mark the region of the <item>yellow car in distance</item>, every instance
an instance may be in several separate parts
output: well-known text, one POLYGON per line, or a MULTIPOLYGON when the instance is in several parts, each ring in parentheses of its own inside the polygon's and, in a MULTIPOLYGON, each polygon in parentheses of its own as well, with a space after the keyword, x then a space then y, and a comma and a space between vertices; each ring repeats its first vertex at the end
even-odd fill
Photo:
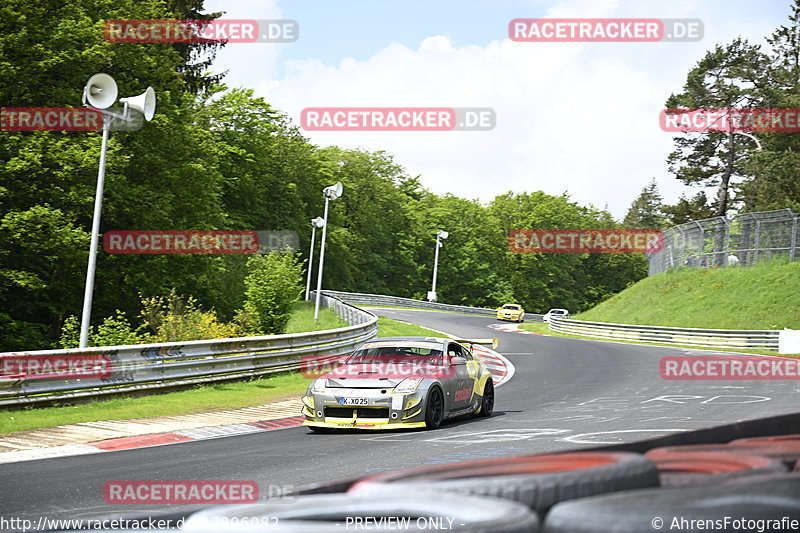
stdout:
POLYGON ((506 304, 497 310, 496 319, 499 320, 509 320, 523 323, 525 312, 522 306, 518 304, 506 304))

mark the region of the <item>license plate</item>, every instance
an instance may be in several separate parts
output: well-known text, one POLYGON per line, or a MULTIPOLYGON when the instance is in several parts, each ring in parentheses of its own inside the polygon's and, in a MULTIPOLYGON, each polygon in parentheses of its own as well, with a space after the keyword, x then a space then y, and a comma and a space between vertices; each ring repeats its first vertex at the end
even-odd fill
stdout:
POLYGON ((339 404, 341 405, 350 406, 369 405, 369 402, 367 398, 339 398, 339 404))

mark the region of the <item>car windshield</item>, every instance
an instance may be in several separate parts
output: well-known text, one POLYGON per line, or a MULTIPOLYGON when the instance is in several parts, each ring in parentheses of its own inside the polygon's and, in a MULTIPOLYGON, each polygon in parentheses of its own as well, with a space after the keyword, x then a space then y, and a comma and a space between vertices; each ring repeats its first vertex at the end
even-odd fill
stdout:
POLYGON ((517 310, 521 307, 519 305, 511 304, 507 304, 502 307, 502 309, 517 310))
POLYGON ((406 343, 402 344, 384 343, 369 343, 356 350, 346 361, 347 364, 353 364, 379 361, 384 363, 389 362, 412 361, 423 359, 430 362, 430 358, 437 358, 443 354, 440 344, 432 343, 406 343))

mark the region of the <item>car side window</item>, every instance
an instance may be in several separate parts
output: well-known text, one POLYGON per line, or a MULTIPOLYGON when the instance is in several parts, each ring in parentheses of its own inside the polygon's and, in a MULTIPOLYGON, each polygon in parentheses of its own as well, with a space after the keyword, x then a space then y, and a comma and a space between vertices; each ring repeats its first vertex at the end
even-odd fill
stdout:
POLYGON ((463 352, 460 345, 455 343, 450 343, 448 349, 448 355, 451 356, 464 356, 463 352))

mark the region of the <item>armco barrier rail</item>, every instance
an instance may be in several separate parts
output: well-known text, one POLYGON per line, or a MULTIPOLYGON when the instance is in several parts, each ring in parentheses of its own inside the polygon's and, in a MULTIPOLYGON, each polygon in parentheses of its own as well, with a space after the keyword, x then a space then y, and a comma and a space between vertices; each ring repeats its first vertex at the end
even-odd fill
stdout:
POLYGON ((377 316, 329 296, 323 296, 325 304, 352 325, 338 329, 305 333, 137 345, 96 347, 84 349, 55 350, 9 353, 0 353, 0 368, 4 369, 0 374, 0 406, 18 405, 170 387, 267 374, 281 371, 299 369, 302 356, 334 357, 352 351, 355 347, 377 335, 377 316), (103 377, 76 379, 25 379, 24 375, 14 376, 4 370, 13 367, 13 362, 36 357, 62 360, 86 355, 105 358, 111 362, 110 375, 103 377))
POLYGON ((578 335, 612 339, 720 348, 739 349, 756 348, 774 350, 784 353, 796 353, 800 350, 794 345, 797 332, 793 330, 733 330, 667 327, 634 325, 584 321, 554 317, 550 319, 549 328, 557 332, 578 335), (781 337, 787 337, 781 344, 781 337), (788 342, 788 337, 792 337, 792 342, 788 342))
MULTIPOLYGON (((437 303, 414 299, 382 295, 323 290, 323 294, 332 296, 340 300, 354 305, 375 306, 400 307, 417 309, 446 311, 492 317, 496 316, 497 309, 481 308, 437 303)), ((542 314, 525 313, 526 320, 542 321, 542 314)))

